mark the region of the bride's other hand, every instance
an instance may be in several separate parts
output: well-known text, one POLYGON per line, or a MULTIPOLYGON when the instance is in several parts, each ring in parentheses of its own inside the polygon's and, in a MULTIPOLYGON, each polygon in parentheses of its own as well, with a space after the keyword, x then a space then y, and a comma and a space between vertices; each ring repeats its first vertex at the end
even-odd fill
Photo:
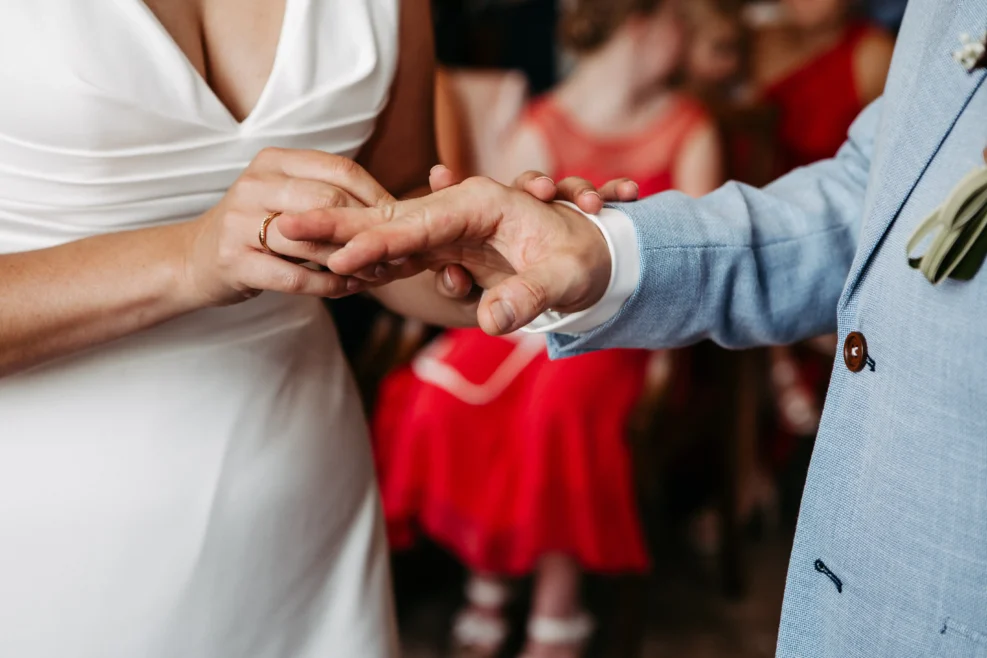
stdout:
MULTIPOLYGON (((514 180, 513 186, 523 190, 542 201, 565 201, 573 203, 586 213, 595 214, 601 211, 604 203, 637 201, 639 193, 639 186, 629 178, 620 178, 609 181, 598 190, 591 182, 578 177, 568 177, 557 183, 544 173, 537 171, 526 171, 514 180)), ((444 165, 438 165, 431 169, 429 183, 433 192, 437 192, 462 182, 462 178, 444 165)))
POLYGON ((305 261, 324 265, 338 246, 313 240, 290 240, 282 235, 280 224, 287 215, 311 210, 343 207, 360 208, 394 202, 394 198, 358 164, 349 159, 319 151, 268 148, 260 152, 217 205, 189 225, 185 271, 189 292, 199 304, 206 306, 228 305, 252 297, 265 290, 329 297, 345 296, 354 286, 347 278, 323 271, 316 271, 297 262, 305 261), (259 235, 262 224, 271 213, 285 213, 269 222, 265 236, 270 251, 264 251, 259 235))

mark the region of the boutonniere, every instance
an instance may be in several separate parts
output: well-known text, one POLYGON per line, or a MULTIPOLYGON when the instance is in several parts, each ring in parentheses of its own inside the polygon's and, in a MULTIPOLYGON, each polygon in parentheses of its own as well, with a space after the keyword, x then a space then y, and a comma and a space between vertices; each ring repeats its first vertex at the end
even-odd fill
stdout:
POLYGON ((960 36, 961 46, 959 50, 953 52, 953 58, 964 67, 967 72, 971 73, 978 68, 982 68, 987 66, 987 33, 986 31, 980 40, 975 40, 969 34, 965 33, 960 36))
POLYGON ((928 281, 935 285, 947 278, 962 280, 971 280, 981 266, 987 253, 987 166, 980 167, 966 175, 948 196, 945 202, 923 221, 913 234, 907 246, 910 266, 921 271, 928 281), (917 256, 912 255, 931 236, 924 253, 917 256))

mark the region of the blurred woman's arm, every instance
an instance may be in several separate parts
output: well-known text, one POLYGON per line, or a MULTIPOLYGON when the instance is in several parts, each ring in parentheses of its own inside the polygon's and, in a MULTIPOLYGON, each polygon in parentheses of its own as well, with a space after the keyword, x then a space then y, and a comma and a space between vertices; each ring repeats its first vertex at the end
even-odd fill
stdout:
POLYGON ((854 54, 854 82, 863 105, 868 105, 882 95, 890 66, 894 48, 894 39, 884 32, 876 28, 859 43, 854 54))
POLYGON ((722 146, 717 128, 711 120, 706 120, 694 129, 683 145, 673 167, 673 179, 677 190, 694 197, 701 197, 717 189, 725 180, 722 146))
POLYGON ((471 135, 464 114, 465 110, 458 96, 451 74, 439 66, 436 77, 435 101, 436 105, 435 119, 439 160, 451 170, 464 178, 477 173, 471 146, 471 135))

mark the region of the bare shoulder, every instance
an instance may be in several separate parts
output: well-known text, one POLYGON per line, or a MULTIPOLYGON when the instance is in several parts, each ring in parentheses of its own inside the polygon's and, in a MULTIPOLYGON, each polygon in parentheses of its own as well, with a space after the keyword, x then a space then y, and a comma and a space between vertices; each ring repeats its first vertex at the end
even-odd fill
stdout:
POLYGON ((893 55, 895 44, 894 38, 888 33, 877 27, 869 27, 857 45, 854 54, 854 71, 855 83, 863 101, 868 103, 874 100, 882 94, 893 55))
POLYGON ((855 55, 859 59, 869 57, 879 57, 889 62, 894 50, 895 44, 895 39, 890 33, 877 26, 868 26, 857 46, 855 55))

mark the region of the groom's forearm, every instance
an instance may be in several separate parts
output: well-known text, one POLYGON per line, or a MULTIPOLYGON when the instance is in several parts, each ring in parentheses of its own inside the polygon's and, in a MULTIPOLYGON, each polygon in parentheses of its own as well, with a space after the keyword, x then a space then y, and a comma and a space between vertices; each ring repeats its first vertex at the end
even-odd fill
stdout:
POLYGON ((697 201, 672 192, 621 209, 633 220, 639 243, 630 253, 617 251, 614 262, 639 258, 641 275, 638 287, 608 324, 579 334, 555 334, 549 341, 554 356, 567 356, 609 347, 674 348, 709 339, 730 348, 792 342, 835 329, 836 309, 856 248, 874 144, 873 138, 881 109, 878 103, 864 112, 851 130, 850 138, 836 158, 796 171, 762 190, 732 183, 697 201))

